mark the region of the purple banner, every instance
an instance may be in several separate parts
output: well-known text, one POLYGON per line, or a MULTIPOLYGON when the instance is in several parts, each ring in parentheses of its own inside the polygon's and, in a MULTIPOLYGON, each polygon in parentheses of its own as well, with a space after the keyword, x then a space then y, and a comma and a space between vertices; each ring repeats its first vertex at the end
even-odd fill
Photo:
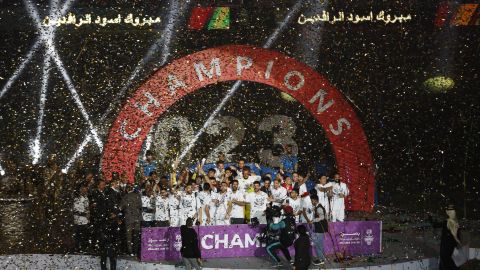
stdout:
MULTIPOLYGON (((238 257, 252 257, 267 256, 264 247, 258 240, 258 237, 262 231, 262 227, 253 228, 249 225, 230 225, 228 226, 211 226, 193 227, 197 232, 203 258, 238 257)), ((358 255, 379 253, 381 250, 381 221, 350 221, 348 222, 341 222, 329 223, 329 233, 325 233, 324 244, 324 250, 326 254, 332 254, 335 252, 340 252, 346 255, 358 255)), ((142 247, 141 257, 142 261, 177 260, 181 258, 180 252, 181 242, 180 230, 178 227, 160 228, 142 228, 142 247)))
POLYGON ((342 253, 346 255, 362 255, 380 253, 381 251, 381 237, 382 225, 381 221, 351 221, 347 222, 333 222, 329 223, 329 232, 325 234, 324 241, 324 251, 326 254, 342 253))

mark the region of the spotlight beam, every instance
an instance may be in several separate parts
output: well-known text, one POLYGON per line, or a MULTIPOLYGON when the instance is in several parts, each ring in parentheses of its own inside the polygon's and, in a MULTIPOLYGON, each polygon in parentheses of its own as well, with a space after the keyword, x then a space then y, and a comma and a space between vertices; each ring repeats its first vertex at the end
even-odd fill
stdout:
MULTIPOLYGON (((134 70, 115 97, 113 101, 102 115, 100 119, 100 124, 104 124, 104 123, 108 116, 123 97, 141 71, 145 64, 147 64, 153 57, 159 49, 161 44, 163 44, 161 51, 162 59, 161 57, 160 66, 166 65, 170 52, 170 46, 173 36, 175 27, 179 21, 179 17, 192 1, 185 1, 185 5, 181 5, 179 10, 178 0, 172 0, 170 3, 169 12, 167 16, 168 19, 161 36, 150 46, 147 52, 144 56, 138 63, 134 70)), ((92 139, 90 134, 86 134, 86 136, 72 157, 68 161, 63 170, 68 171, 75 161, 76 159, 80 157, 84 149, 92 139)))
MULTIPOLYGON (((49 56, 44 57, 43 61, 42 74, 43 72, 42 81, 40 92, 39 105, 39 112, 37 120, 37 127, 36 134, 35 138, 30 145, 30 152, 33 159, 31 164, 37 164, 42 156, 43 151, 41 141, 41 136, 43 128, 43 122, 45 111, 45 106, 47 98, 48 82, 50 76, 51 60, 49 56)), ((56 21, 60 16, 58 4, 59 4, 59 0, 51 0, 50 3, 50 8, 49 17, 54 18, 56 21)), ((51 27, 45 30, 48 35, 52 37, 53 41, 55 38, 55 32, 56 28, 51 27)))
MULTIPOLYGON (((27 54, 24 59, 13 73, 11 77, 9 78, 4 86, 0 92, 0 99, 9 91, 15 82, 18 78, 23 72, 25 68, 30 62, 35 54, 38 50, 42 44, 42 42, 41 38, 37 38, 35 42, 32 46, 27 54)), ((63 6, 63 7, 60 13, 59 17, 64 16, 70 8, 71 6, 74 2, 74 0, 68 0, 63 6)), ((56 32, 56 29, 52 30, 56 32)))
POLYGON ((42 132, 43 128, 43 123, 45 108, 47 97, 47 90, 48 86, 49 74, 51 66, 51 62, 49 57, 45 57, 43 63, 42 71, 43 75, 40 93, 39 112, 37 120, 37 127, 35 139, 32 141, 31 146, 30 152, 33 159, 31 164, 37 164, 39 161, 42 154, 41 137, 42 132))
POLYGON ((0 176, 4 176, 6 172, 2 166, 0 162, 0 176))
MULTIPOLYGON (((211 124, 215 118, 223 108, 227 102, 237 91, 240 87, 243 81, 236 81, 234 85, 229 89, 224 97, 220 103, 215 109, 209 116, 202 126, 200 130, 196 133, 194 137, 189 143, 182 151, 179 157, 175 162, 174 166, 178 165, 186 155, 194 146, 198 140, 205 131, 211 124)), ((301 0, 295 3, 295 4, 280 24, 268 38, 262 47, 265 48, 270 48, 278 38, 288 25, 291 21, 293 17, 299 10, 303 4, 301 0)))
POLYGON ((14 83, 23 72, 25 68, 39 48, 41 44, 40 40, 37 40, 34 44, 30 49, 23 61, 20 64, 17 69, 13 72, 12 76, 8 79, 6 83, 0 92, 0 100, 11 88, 14 83))
POLYGON ((60 72, 67 86, 74 101, 81 113, 84 119, 89 126, 90 132, 100 150, 104 149, 103 148, 103 144, 99 137, 95 128, 90 120, 90 118, 85 108, 65 67, 54 45, 51 35, 47 35, 43 29, 40 18, 38 12, 30 0, 24 0, 28 13, 36 23, 36 26, 40 33, 40 37, 43 42, 44 46, 46 47, 47 55, 55 64, 57 68, 60 72))

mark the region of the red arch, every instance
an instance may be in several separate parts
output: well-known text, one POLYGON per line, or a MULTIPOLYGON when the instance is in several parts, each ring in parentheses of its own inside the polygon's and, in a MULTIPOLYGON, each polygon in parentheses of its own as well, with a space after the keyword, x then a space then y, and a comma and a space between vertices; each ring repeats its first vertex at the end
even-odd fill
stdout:
POLYGON ((306 65, 278 52, 246 45, 231 45, 207 49, 178 59, 157 71, 139 87, 133 95, 124 105, 122 110, 112 125, 104 152, 102 163, 102 169, 106 178, 110 180, 112 172, 125 172, 129 179, 133 181, 135 165, 143 143, 150 129, 170 106, 186 95, 208 85, 224 81, 241 80, 252 81, 269 85, 289 94, 305 106, 322 126, 331 142, 339 172, 349 186, 350 194, 347 198, 347 209, 369 211, 373 208, 374 187, 373 163, 366 136, 354 111, 339 91, 332 86, 325 78, 306 65))

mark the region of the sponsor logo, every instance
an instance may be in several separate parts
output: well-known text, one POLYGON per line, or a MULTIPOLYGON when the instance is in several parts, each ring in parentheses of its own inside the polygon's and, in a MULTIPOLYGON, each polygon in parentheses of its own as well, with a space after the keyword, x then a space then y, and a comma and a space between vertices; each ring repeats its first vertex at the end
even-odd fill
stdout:
POLYGON ((374 240, 373 232, 372 229, 368 229, 365 231, 365 235, 364 240, 368 246, 370 246, 374 240))
POLYGON ((177 252, 179 252, 180 251, 182 246, 181 235, 177 234, 175 237, 174 247, 177 252))

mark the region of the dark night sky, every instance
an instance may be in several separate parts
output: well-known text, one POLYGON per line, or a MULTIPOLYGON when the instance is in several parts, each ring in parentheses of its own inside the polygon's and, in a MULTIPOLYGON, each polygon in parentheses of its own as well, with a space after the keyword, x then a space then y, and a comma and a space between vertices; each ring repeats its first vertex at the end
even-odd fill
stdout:
MULTIPOLYGON (((451 201, 462 207, 464 202, 464 176, 467 184, 467 206, 469 216, 479 217, 479 174, 480 130, 478 126, 480 113, 479 75, 480 63, 480 26, 435 28, 433 24, 437 1, 354 1, 332 1, 326 9, 364 14, 381 10, 396 14, 413 14, 413 20, 405 24, 382 25, 373 23, 305 26, 297 24, 298 14, 313 14, 320 1, 307 1, 272 47, 310 65, 323 75, 350 100, 363 124, 378 169, 377 179, 381 204, 437 212, 438 206, 451 201), (454 78, 455 86, 447 93, 432 93, 422 86, 427 78, 442 74, 454 78)), ((77 29, 71 26, 63 26, 58 29, 55 40, 57 50, 95 126, 100 127, 101 134, 105 134, 121 106, 121 102, 115 105, 104 124, 99 124, 99 119, 149 49, 163 34, 163 25, 139 28, 125 26, 83 26, 77 29)), ((230 30, 190 31, 186 28, 192 5, 179 15, 171 43, 169 60, 175 59, 206 48, 228 44, 247 44, 261 46, 281 21, 293 5, 294 1, 276 1, 276 5, 266 1, 246 1, 232 7, 232 21, 230 30)), ((0 99, 0 152, 6 158, 25 163, 31 163, 28 144, 34 136, 37 125, 39 97, 45 51, 42 47, 5 96, 0 99)), ((58 160, 62 165, 70 158, 83 139, 87 127, 74 103, 57 69, 52 68, 48 89, 42 141, 45 154, 39 163, 43 164, 48 154, 57 153, 58 160)), ((38 35, 22 1, 0 1, 0 24, 3 40, 0 46, 0 86, 3 87, 30 49, 38 35)), ((73 12, 81 14, 89 13, 112 16, 131 13, 165 17, 170 1, 79 1, 73 4, 73 12)), ((223 86, 219 85, 183 100, 176 106, 183 109, 188 102, 194 106, 205 106, 205 99, 218 100, 223 86)), ((158 49, 127 90, 131 94, 137 85, 160 67, 161 53, 158 49)), ((270 98, 286 108, 286 114, 293 116, 299 105, 282 102, 273 89, 261 98, 270 98)), ((238 111, 233 104, 224 114, 242 115, 242 122, 258 122, 252 111, 238 111)), ((304 112, 299 112, 296 117, 301 128, 312 119, 304 112)), ((42 18, 48 13, 48 1, 40 1, 37 6, 42 18)), ((90 144, 84 157, 100 153, 90 144)), ((324 138, 311 138, 319 150, 324 138)), ((307 145, 307 136, 300 136, 298 144, 307 145)), ((251 84, 247 90, 263 87, 251 84)), ((204 117, 189 116, 200 122, 204 117)), ((242 98, 256 96, 246 92, 242 98)), ((127 99, 128 95, 120 97, 121 101, 127 99)))

